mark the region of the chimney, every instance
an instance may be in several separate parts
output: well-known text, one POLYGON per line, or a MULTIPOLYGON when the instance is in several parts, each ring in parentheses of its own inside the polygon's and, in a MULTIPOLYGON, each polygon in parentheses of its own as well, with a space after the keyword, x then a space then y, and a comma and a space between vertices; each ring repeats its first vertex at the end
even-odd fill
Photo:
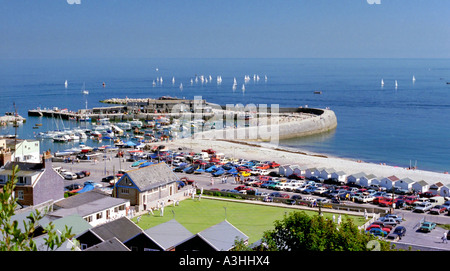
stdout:
POLYGON ((44 168, 48 168, 47 167, 51 168, 52 156, 50 150, 49 150, 43 153, 43 155, 42 160, 43 158, 43 164, 44 168))

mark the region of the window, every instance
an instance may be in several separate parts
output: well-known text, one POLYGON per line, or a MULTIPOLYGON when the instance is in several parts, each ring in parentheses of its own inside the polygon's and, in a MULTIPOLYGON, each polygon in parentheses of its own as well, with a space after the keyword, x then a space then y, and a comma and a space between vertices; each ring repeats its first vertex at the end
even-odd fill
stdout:
POLYGON ((17 197, 19 200, 23 200, 24 198, 24 191, 22 190, 17 190, 17 197))
POLYGON ((102 219, 103 215, 103 212, 98 213, 96 214, 96 218, 97 220, 102 219))
POLYGON ((92 216, 87 216, 89 217, 85 217, 85 220, 88 222, 92 222, 92 216))
POLYGON ((129 194, 129 189, 122 188, 121 191, 123 194, 129 194))

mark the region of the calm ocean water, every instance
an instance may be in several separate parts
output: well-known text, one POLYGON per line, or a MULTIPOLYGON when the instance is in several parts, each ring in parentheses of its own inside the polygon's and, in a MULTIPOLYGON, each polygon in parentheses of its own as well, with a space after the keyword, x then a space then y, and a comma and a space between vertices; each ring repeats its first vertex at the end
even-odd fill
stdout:
MULTIPOLYGON (((88 107, 105 106, 100 100, 114 97, 123 98, 173 96, 190 98, 199 95, 209 101, 221 104, 278 104, 282 107, 289 106, 329 107, 336 112, 339 127, 332 132, 315 136, 282 141, 279 145, 333 155, 401 166, 417 165, 421 170, 448 171, 450 167, 450 86, 445 83, 450 80, 450 61, 446 59, 112 59, 96 59, 78 60, 3 60, 0 69, 0 106, 4 112, 14 111, 14 102, 19 114, 27 118, 27 123, 17 129, 20 138, 32 138, 37 129, 32 129, 35 123, 44 123, 40 130, 55 129, 55 120, 27 117, 27 110, 39 107, 56 107, 77 110, 84 107, 87 99, 88 107), (213 81, 206 84, 194 83, 191 87, 190 80, 197 75, 212 76, 213 81), (251 76, 244 93, 240 90, 246 74, 251 76), (163 77, 163 84, 153 87, 152 83, 158 77, 163 77), (90 92, 87 96, 81 93, 83 82, 90 92), (239 84, 234 92, 232 87, 234 76, 239 84), (218 86, 215 79, 220 74, 223 82, 218 86), (253 81, 253 74, 259 75, 259 82, 253 81), (322 95, 312 94, 316 89, 322 91, 322 95), (383 77, 385 84, 383 88, 379 83, 383 77), (398 80, 398 89, 394 87, 394 80, 398 80), (63 87, 66 79, 69 83, 68 88, 63 87), (183 83, 183 91, 178 87, 183 83), (171 83, 175 76, 175 84, 171 83), (412 81, 414 75, 417 81, 412 81), (107 87, 102 87, 104 81, 107 87)), ((41 148, 54 150, 67 149, 69 145, 44 143, 41 148)), ((0 134, 15 134, 11 126, 0 130, 0 134)), ((66 121, 64 127, 74 127, 80 124, 66 121)))

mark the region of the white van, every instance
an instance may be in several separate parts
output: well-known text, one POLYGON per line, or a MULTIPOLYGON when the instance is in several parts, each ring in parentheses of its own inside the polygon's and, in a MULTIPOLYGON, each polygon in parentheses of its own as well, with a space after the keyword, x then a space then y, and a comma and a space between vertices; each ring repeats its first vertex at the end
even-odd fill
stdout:
POLYGON ((445 203, 445 201, 444 197, 440 196, 435 196, 433 197, 432 197, 428 200, 434 205, 441 205, 445 203))

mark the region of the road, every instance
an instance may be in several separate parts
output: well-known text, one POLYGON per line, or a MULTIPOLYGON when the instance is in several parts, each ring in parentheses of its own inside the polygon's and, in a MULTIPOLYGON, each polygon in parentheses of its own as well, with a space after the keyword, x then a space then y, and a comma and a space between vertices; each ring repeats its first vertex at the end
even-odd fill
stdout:
MULTIPOLYGON (((429 250, 450 250, 450 244, 443 243, 441 238, 446 230, 440 227, 436 227, 432 232, 428 233, 419 232, 418 228, 422 219, 440 224, 450 224, 450 216, 443 214, 439 215, 419 214, 406 210, 400 210, 396 209, 395 213, 401 215, 404 220, 401 224, 406 227, 407 231, 406 236, 401 239, 398 243, 398 248, 406 249, 410 246, 415 247, 412 249, 429 250)), ((112 156, 95 163, 92 161, 87 162, 71 163, 53 162, 53 167, 60 166, 68 171, 77 172, 83 170, 91 171, 91 175, 82 179, 72 180, 65 180, 65 185, 76 183, 83 184, 86 180, 91 180, 104 186, 109 184, 101 182, 101 178, 111 175, 120 169, 125 170, 134 169, 131 167, 132 163, 112 156)), ((215 184, 211 185, 211 175, 207 173, 199 174, 194 174, 176 173, 180 178, 185 176, 196 181, 199 188, 202 187, 205 189, 218 188, 219 190, 226 189, 232 189, 239 185, 235 183, 233 178, 229 177, 227 183, 222 183, 221 177, 213 178, 215 184)), ((361 204, 348 202, 345 204, 354 204, 366 206, 369 210, 374 205, 370 204, 361 204)), ((262 192, 273 192, 273 190, 265 189, 258 189, 262 192)), ((284 192, 290 195, 297 194, 293 192, 284 192)))

